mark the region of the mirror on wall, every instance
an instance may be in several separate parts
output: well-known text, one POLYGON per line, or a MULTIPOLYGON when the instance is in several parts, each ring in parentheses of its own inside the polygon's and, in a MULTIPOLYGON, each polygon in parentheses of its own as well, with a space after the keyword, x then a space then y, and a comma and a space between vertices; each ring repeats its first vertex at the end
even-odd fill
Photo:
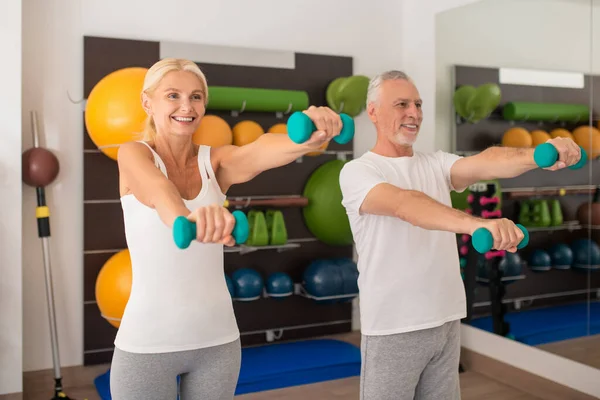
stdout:
MULTIPOLYGON (((595 50, 600 44, 600 19, 599 5, 591 1, 537 0, 484 0, 438 14, 436 18, 436 61, 437 65, 436 116, 436 148, 464 155, 476 154, 491 146, 503 146, 536 149, 550 139, 558 136, 571 138, 586 151, 589 160, 579 167, 553 171, 537 168, 518 176, 480 182, 462 193, 453 193, 453 206, 485 218, 508 218, 526 227, 530 243, 516 253, 476 253, 469 236, 456 236, 467 297, 469 314, 464 323, 561 356, 600 369, 600 297, 600 160, 600 55, 595 50)), ((542 146, 537 154, 552 159, 554 147, 542 146)))

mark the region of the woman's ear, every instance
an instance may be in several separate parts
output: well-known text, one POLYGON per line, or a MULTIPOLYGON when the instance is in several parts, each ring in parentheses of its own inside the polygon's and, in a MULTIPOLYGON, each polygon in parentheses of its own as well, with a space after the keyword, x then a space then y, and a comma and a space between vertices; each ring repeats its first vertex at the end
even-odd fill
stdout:
POLYGON ((146 93, 142 93, 141 98, 142 96, 142 106, 147 115, 151 116, 151 109, 150 104, 151 102, 149 97, 146 93))

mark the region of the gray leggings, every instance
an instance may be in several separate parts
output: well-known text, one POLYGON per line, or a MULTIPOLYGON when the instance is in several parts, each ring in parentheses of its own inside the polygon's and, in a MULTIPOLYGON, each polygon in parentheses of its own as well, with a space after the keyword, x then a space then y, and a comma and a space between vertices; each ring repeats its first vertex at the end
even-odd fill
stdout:
POLYGON ((195 350, 169 353, 149 354, 128 353, 115 348, 111 365, 110 380, 111 396, 113 400, 176 400, 178 391, 177 384, 177 376, 181 376, 179 390, 181 400, 201 399, 206 400, 230 400, 234 398, 241 362, 241 348, 239 339, 233 342, 218 346, 195 350))
POLYGON ((362 360, 360 388, 360 400, 427 400, 432 399, 457 400, 461 398, 458 372, 460 353, 460 321, 456 320, 445 324, 439 327, 406 333, 382 336, 362 336, 361 345, 362 360))

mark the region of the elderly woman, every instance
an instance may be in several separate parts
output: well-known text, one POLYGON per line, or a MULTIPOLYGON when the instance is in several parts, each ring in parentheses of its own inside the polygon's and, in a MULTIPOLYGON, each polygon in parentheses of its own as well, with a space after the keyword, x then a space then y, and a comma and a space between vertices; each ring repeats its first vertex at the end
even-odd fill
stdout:
POLYGON ((195 145, 191 139, 204 114, 207 101, 207 83, 204 75, 194 62, 178 59, 163 59, 150 68, 145 78, 141 102, 148 116, 143 140, 123 144, 119 151, 120 192, 127 243, 131 258, 133 277, 131 292, 115 341, 115 348, 111 369, 111 395, 114 400, 156 400, 175 399, 177 391, 177 376, 181 376, 180 389, 181 399, 228 400, 234 397, 241 361, 240 339, 231 299, 224 277, 223 246, 231 246, 236 242, 231 235, 236 221, 223 205, 229 188, 233 185, 249 181, 263 171, 288 164, 304 154, 314 151, 340 133, 342 125, 339 115, 326 107, 311 107, 304 112, 314 123, 317 129, 307 141, 301 144, 294 143, 287 135, 266 134, 246 146, 224 146, 216 148, 195 145), (182 251, 173 243, 172 228, 175 218, 183 216, 196 224, 197 237, 188 249, 182 251))

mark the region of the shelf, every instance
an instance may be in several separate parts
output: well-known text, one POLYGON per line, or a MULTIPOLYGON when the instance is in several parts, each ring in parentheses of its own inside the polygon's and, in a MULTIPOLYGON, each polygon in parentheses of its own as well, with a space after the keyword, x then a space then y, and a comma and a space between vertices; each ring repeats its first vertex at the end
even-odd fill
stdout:
POLYGON ((229 247, 225 247, 224 252, 227 253, 239 253, 243 255, 257 251, 266 250, 276 250, 277 252, 281 252, 294 249, 301 247, 301 243, 306 242, 313 242, 319 240, 315 238, 305 238, 303 239, 289 239, 287 243, 283 245, 252 246, 244 245, 229 247))
MULTIPOLYGON (((521 280, 525 279, 527 277, 524 275, 516 275, 518 276, 502 277, 501 280, 503 282, 521 280)), ((480 283, 489 284, 490 280, 491 279, 486 278, 476 277, 476 281, 480 283)))
POLYGON ((325 296, 319 297, 311 295, 305 289, 302 284, 296 283, 294 286, 294 294, 299 295, 303 297, 318 301, 333 300, 349 300, 354 298, 358 296, 358 293, 347 294, 330 296, 325 296))

